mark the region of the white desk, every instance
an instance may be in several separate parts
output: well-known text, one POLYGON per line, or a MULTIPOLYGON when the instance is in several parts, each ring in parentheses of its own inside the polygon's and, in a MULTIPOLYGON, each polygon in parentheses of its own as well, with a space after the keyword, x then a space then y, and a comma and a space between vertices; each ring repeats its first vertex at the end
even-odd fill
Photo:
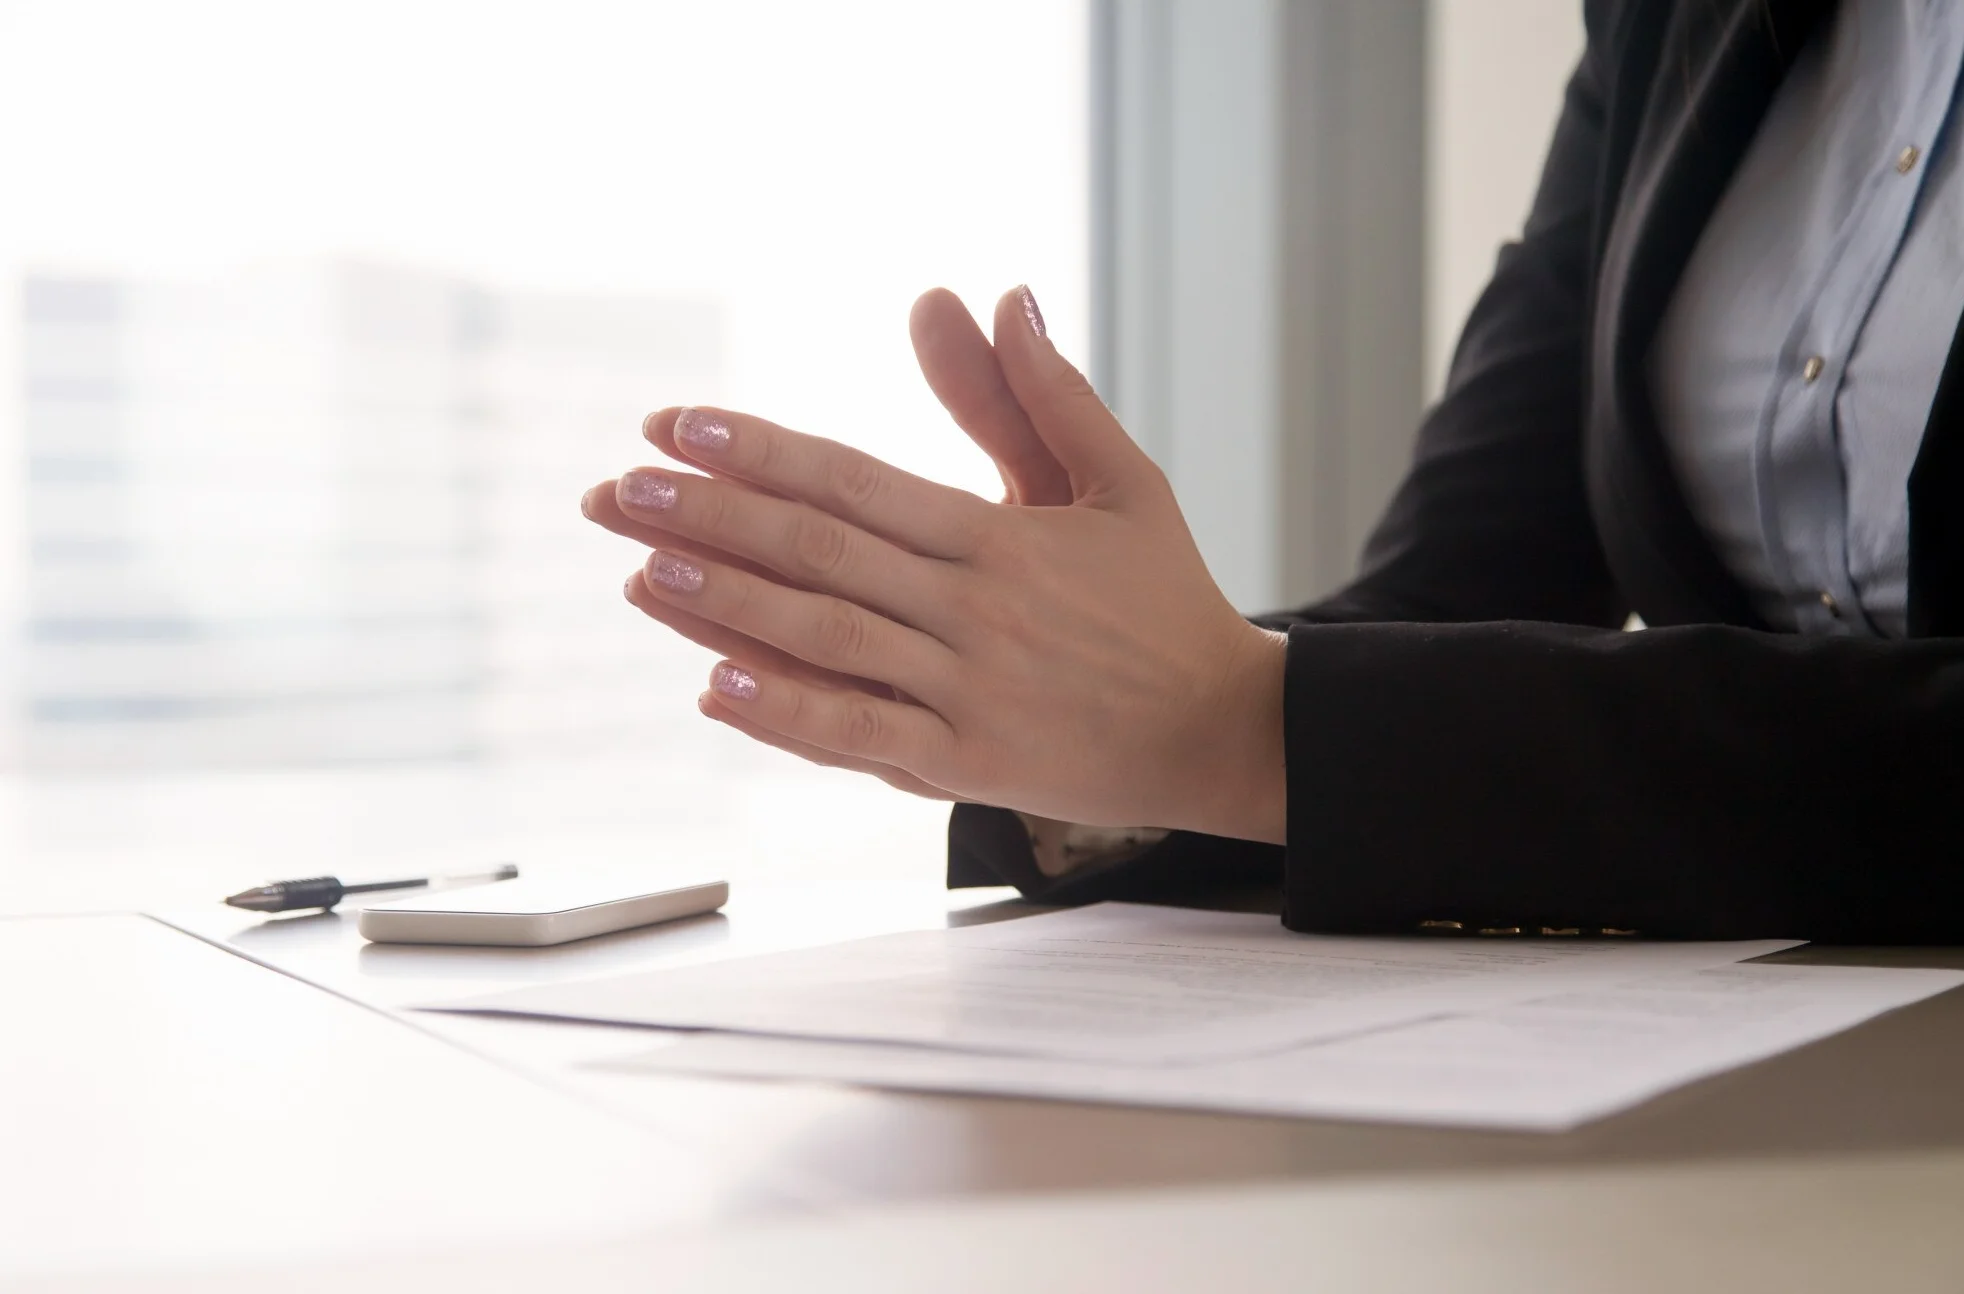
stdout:
POLYGON ((559 1240, 706 1220, 750 1204, 783 1206, 793 1201, 724 1176, 702 1157, 387 1017, 262 968, 140 916, 0 919, 0 1286, 22 1271, 263 1259, 320 1260, 358 1247, 380 1251, 493 1241, 519 1232, 559 1240))
POLYGON ((414 1004, 464 997, 504 987, 762 952, 898 930, 1017 915, 1030 909, 1004 900, 1007 890, 950 895, 934 886, 850 883, 822 886, 779 883, 763 890, 739 888, 724 913, 541 949, 376 945, 358 939, 352 902, 345 911, 264 919, 213 904, 158 914, 174 927, 349 999, 396 1013, 402 1023, 521 1073, 673 1143, 695 1149, 728 1190, 755 1182, 757 1197, 834 1204, 889 1197, 887 1188, 854 1180, 869 1169, 876 1180, 888 1170, 878 1162, 842 1165, 834 1140, 874 1112, 881 1134, 966 1176, 971 1170, 973 1130, 961 1119, 951 1124, 926 1098, 904 1098, 898 1112, 882 1094, 821 1087, 797 1088, 690 1078, 654 1078, 582 1067, 588 1062, 646 1051, 668 1035, 637 1029, 538 1020, 410 1011, 414 1004))
MULTIPOLYGON (((1787 1056, 1699 1083, 1599 1125, 1551 1137, 1239 1117, 585 1071, 580 1061, 652 1046, 648 1033, 539 1022, 387 1013, 399 1005, 543 977, 586 974, 999 915, 998 894, 943 895, 927 817, 886 823, 887 856, 828 843, 808 871, 780 820, 704 820, 739 844, 729 916, 541 951, 365 947, 344 916, 255 921, 207 898, 262 877, 328 870, 318 841, 267 865, 274 821, 324 823, 364 797, 340 783, 332 802, 308 806, 279 778, 245 845, 194 813, 161 827, 156 804, 131 821, 77 819, 72 871, 0 856, 0 905, 98 906, 123 889, 169 894, 159 908, 217 948, 138 917, 0 918, 0 1113, 0 1286, 31 1268, 70 1270, 50 1288, 81 1289, 121 1264, 143 1269, 114 1289, 310 1288, 449 1288, 437 1273, 489 1289, 534 1287, 556 1269, 563 1287, 628 1288, 664 1254, 675 1273, 721 1273, 683 1288, 782 1289, 789 1269, 820 1290, 839 1263, 859 1289, 921 1288, 922 1264, 943 1263, 940 1289, 1073 1288, 1034 1274, 1102 1272, 1134 1289, 1191 1288, 1195 1262, 1252 1290, 1300 1287, 1304 1248, 1344 1288, 1497 1288, 1574 1291, 1695 1287, 1683 1264, 1792 1276, 1795 1288, 1905 1287, 1958 1254, 1964 1210, 1964 994, 1947 994, 1787 1056), (435 1246, 434 1267, 375 1257, 435 1246), (1111 1187, 1126 1193, 1080 1214, 1071 1202, 1111 1187), (372 1151, 383 1142, 414 1149, 393 1161, 372 1151), (1194 1188, 1234 1191, 1210 1205, 1194 1188), (182 864, 146 874, 145 857, 182 864)), ((1808 956, 1956 965, 1958 952, 1812 953, 1808 956)), ((515 855, 486 835, 452 863, 515 855)), ((41 849, 48 822, 0 829, 41 849)), ((349 826, 343 844, 393 830, 380 820, 349 826)), ((438 831, 427 822, 416 848, 436 862, 438 831)))

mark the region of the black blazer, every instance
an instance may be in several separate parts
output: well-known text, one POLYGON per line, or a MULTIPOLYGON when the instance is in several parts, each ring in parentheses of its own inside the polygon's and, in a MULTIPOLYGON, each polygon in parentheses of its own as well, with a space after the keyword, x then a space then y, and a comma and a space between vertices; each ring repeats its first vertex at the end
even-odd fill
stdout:
POLYGON ((1263 621, 1289 632, 1285 710, 1289 797, 1287 849, 1178 833, 1135 862, 1046 883, 1014 818, 1000 810, 958 805, 951 821, 950 884, 1013 884, 1049 901, 1161 896, 1230 878, 1280 879, 1287 926, 1329 932, 1632 930, 1672 937, 1792 937, 1861 942, 1964 942, 1964 516, 1964 348, 1953 343, 1910 484, 1909 641, 1806 637, 1769 632, 1696 526, 1661 444, 1645 384, 1645 355, 1692 248, 1798 49, 1830 10, 1829 0, 1603 0, 1586 6, 1588 35, 1521 240, 1505 249, 1461 336, 1444 397, 1423 422, 1412 467, 1369 544, 1357 580, 1327 601, 1263 621), (1631 611, 1652 628, 1620 632, 1631 611))

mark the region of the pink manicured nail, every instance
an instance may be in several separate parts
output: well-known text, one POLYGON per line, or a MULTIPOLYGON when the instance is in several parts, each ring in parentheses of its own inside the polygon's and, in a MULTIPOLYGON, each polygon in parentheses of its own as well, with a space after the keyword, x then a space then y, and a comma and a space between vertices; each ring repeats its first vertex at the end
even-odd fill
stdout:
POLYGON ((675 438, 682 444, 693 450, 718 454, 727 447, 731 437, 731 430, 724 421, 713 415, 691 408, 683 411, 678 417, 675 426, 675 438))
POLYGON ((654 550, 646 563, 647 578, 652 582, 675 592, 694 593, 700 590, 704 581, 704 574, 701 569, 673 554, 662 550, 654 550))
POLYGON ((629 472, 620 479, 617 492, 620 503, 624 506, 646 511, 666 511, 674 505, 677 497, 676 486, 670 478, 658 472, 638 469, 629 472))
POLYGON ((1047 329, 1042 315, 1034 296, 1025 284, 1016 289, 1020 305, 1027 323, 1038 338, 1047 338, 1047 329))
POLYGON ((756 698, 758 691, 758 683, 752 675, 732 664, 723 663, 716 666, 712 673, 711 686, 717 693, 734 699, 747 701, 756 698))

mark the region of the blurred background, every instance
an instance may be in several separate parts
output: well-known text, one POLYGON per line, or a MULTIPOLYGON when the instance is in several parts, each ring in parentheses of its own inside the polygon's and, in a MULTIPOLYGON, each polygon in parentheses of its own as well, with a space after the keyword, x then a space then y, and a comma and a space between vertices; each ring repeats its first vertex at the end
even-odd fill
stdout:
POLYGON ((724 403, 853 443, 920 473, 988 495, 996 477, 925 392, 906 342, 906 308, 920 289, 945 284, 983 315, 1006 286, 1031 283, 1055 335, 1173 478, 1217 579, 1248 610, 1309 596, 1338 582, 1408 453, 1410 432, 1498 244, 1517 230, 1581 34, 1578 0, 1099 0, 455 3, 0 0, 0 814, 0 899, 126 907, 319 870, 359 875, 505 859, 706 860, 727 871, 812 878, 887 868, 935 884, 943 810, 756 747, 694 714, 710 658, 632 612, 617 591, 639 553, 580 520, 580 491, 649 457, 639 417, 667 403, 724 403))

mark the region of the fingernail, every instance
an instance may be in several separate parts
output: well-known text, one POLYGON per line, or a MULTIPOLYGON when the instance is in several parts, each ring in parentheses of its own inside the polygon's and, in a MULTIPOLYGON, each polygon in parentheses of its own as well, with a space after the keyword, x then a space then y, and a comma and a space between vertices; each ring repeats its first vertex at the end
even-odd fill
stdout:
POLYGON ((1036 336, 1040 338, 1047 338, 1047 330, 1042 314, 1034 297, 1027 285, 1020 285, 1016 290, 1022 311, 1027 322, 1036 336))
POLYGON ((720 452, 727 447, 731 436, 730 428, 723 420, 711 414, 692 408, 683 411, 678 417, 675 427, 675 436, 679 442, 694 450, 712 453, 720 452))
POLYGON ((724 696, 746 701, 754 699, 758 692, 758 683, 752 675, 732 664, 723 663, 716 666, 712 673, 711 684, 713 690, 724 696))
POLYGON ((648 579, 674 592, 694 593, 700 590, 704 581, 704 574, 701 569, 673 554, 662 550, 654 550, 645 565, 648 579))
POLYGON ((620 479, 617 493, 621 505, 647 511, 666 511, 674 505, 677 495, 676 486, 670 478, 658 472, 637 469, 629 472, 620 479))

